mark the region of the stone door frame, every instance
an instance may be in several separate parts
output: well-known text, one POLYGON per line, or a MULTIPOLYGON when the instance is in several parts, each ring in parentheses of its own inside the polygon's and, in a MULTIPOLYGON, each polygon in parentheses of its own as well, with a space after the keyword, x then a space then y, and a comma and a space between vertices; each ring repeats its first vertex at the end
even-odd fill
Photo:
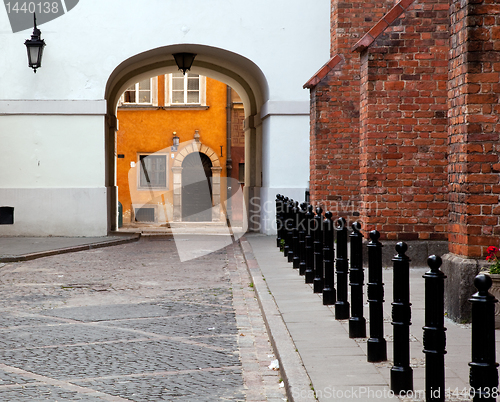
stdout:
POLYGON ((202 153, 208 156, 212 163, 212 222, 221 222, 221 179, 220 181, 222 169, 219 159, 215 151, 209 147, 196 140, 194 140, 178 152, 172 164, 173 180, 173 222, 182 222, 182 164, 187 155, 196 152, 202 153))

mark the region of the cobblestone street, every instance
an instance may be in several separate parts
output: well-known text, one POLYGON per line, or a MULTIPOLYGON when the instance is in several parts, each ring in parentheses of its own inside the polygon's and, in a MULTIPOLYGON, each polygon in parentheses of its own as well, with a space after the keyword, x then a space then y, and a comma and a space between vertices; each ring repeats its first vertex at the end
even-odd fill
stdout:
MULTIPOLYGON (((285 399, 285 392, 279 385, 279 372, 267 368, 274 358, 248 272, 239 246, 232 245, 211 254, 181 263, 172 237, 149 236, 137 242, 111 247, 47 257, 27 262, 0 264, 0 401, 29 401, 280 401, 285 399)), ((213 235, 205 240, 212 243, 213 235)), ((181 240, 189 243, 190 237, 181 240)))

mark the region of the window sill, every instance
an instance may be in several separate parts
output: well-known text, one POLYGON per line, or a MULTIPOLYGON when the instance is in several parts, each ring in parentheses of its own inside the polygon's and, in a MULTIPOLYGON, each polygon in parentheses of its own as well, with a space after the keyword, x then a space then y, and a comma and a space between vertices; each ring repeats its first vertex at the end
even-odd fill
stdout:
POLYGON ((144 105, 138 104, 125 104, 118 106, 119 111, 120 110, 132 109, 149 110, 158 110, 161 108, 159 107, 154 105, 148 104, 144 105))
POLYGON ((161 109, 166 110, 205 110, 209 109, 209 105, 202 105, 196 104, 198 105, 180 104, 179 105, 173 104, 175 105, 170 105, 161 107, 161 109))

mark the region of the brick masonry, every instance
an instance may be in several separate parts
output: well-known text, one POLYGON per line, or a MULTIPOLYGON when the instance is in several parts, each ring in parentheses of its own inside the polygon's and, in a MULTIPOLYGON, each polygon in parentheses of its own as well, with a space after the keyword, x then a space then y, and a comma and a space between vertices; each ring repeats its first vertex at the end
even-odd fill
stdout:
POLYGON ((448 0, 434 0, 414 4, 405 11, 403 18, 396 18, 391 26, 377 24, 370 32, 376 38, 370 46, 361 50, 361 99, 360 180, 362 211, 367 229, 377 228, 390 239, 405 240, 446 240, 447 206, 446 196, 448 188, 446 167, 447 139, 447 90, 446 85, 448 65, 448 0))
POLYGON ((311 131, 310 184, 311 202, 321 204, 323 208, 342 216, 350 216, 359 209, 360 194, 359 189, 360 174, 359 169, 359 135, 360 59, 358 54, 351 52, 351 48, 369 28, 377 18, 381 18, 391 2, 389 0, 369 2, 351 0, 353 1, 332 1, 331 29, 332 33, 331 54, 334 64, 326 65, 317 73, 324 74, 325 68, 330 67, 325 77, 317 84, 310 82, 304 86, 311 89, 311 131))
POLYGON ((365 231, 377 229, 385 240, 438 243, 447 241, 449 253, 445 255, 443 268, 450 278, 445 288, 447 309, 452 319, 469 319, 468 296, 474 291, 472 280, 484 262, 488 245, 499 246, 500 224, 499 96, 500 92, 500 4, 495 0, 412 0, 365 2, 350 0, 332 0, 331 29, 331 59, 304 85, 311 90, 311 165, 310 184, 311 200, 336 214, 361 221, 365 231))
POLYGON ((490 245, 498 246, 498 238, 500 234, 499 218, 500 212, 499 198, 500 192, 499 174, 500 170, 499 155, 499 119, 500 108, 498 104, 500 89, 500 4, 492 0, 469 0, 467 1, 454 1, 450 10, 451 28, 449 65, 450 69, 449 92, 449 176, 450 188, 449 209, 449 248, 452 253, 465 256, 476 257, 484 256, 486 248, 490 245))
POLYGON ((500 205, 498 113, 500 61, 500 5, 491 0, 450 1, 446 0, 412 0, 365 2, 332 0, 331 29, 332 34, 331 47, 332 59, 304 86, 311 89, 311 170, 310 183, 311 201, 339 215, 362 220, 365 230, 378 229, 387 240, 449 240, 449 251, 464 257, 485 257, 487 246, 498 245, 500 205))

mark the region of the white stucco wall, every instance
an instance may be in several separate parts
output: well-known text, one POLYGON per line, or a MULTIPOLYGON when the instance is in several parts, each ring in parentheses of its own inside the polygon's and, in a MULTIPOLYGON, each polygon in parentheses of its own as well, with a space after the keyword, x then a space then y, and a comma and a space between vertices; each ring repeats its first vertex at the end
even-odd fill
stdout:
MULTIPOLYGON (((270 0, 241 1, 227 0, 198 1, 145 0, 140 2, 128 0, 83 0, 66 15, 39 26, 46 44, 42 66, 35 75, 27 65, 26 50, 23 43, 31 34, 31 29, 16 33, 11 32, 6 12, 0 10, 0 128, 0 205, 10 205, 16 208, 14 225, 0 225, 0 234, 43 235, 106 235, 106 222, 99 223, 106 211, 104 131, 106 85, 111 75, 120 63, 140 53, 165 46, 191 44, 215 47, 243 56, 256 65, 265 77, 267 88, 260 88, 262 108, 259 112, 262 122, 263 203, 272 202, 277 192, 296 191, 302 194, 308 182, 309 92, 301 87, 329 57, 329 0, 300 1, 270 0), (67 197, 63 204, 85 216, 96 216, 90 222, 70 231, 60 229, 70 224, 66 215, 56 213, 60 206, 23 199, 21 191, 28 190, 35 197, 37 189, 43 189, 44 193, 67 197), (60 221, 51 225, 50 233, 34 222, 26 206, 34 203, 42 214, 60 221), (89 195, 98 194, 90 203, 81 201, 89 195)), ((267 217, 272 220, 272 210, 267 217)))

